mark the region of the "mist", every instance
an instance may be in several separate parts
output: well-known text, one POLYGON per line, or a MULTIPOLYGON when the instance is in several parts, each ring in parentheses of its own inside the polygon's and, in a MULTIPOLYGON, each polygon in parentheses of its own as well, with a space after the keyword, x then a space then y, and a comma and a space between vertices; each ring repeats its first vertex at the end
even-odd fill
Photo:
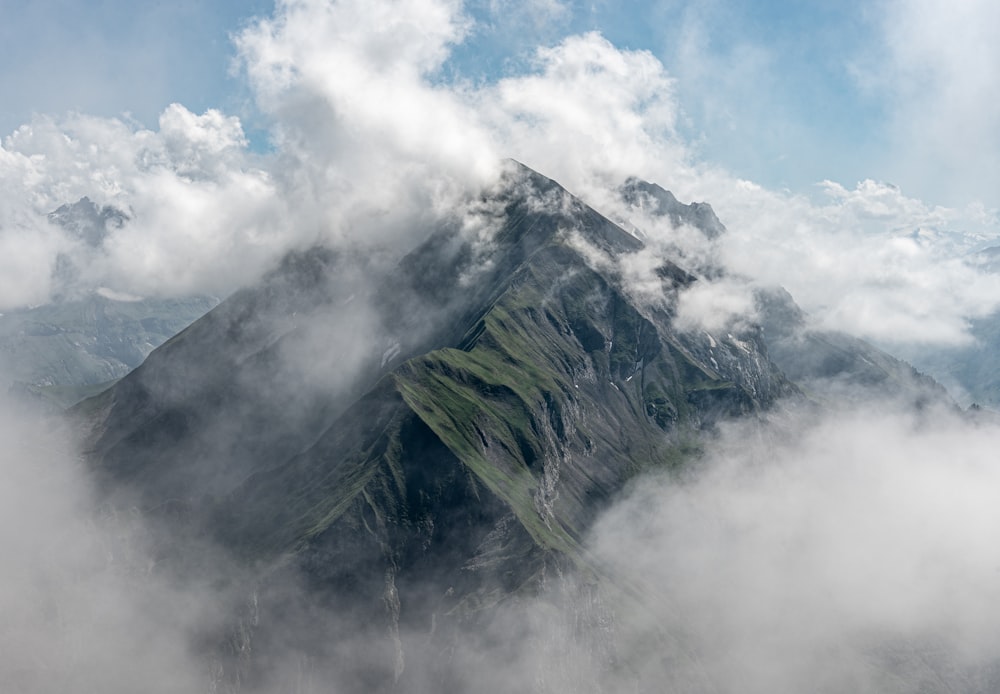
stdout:
MULTIPOLYGON (((882 403, 820 416, 781 418, 760 430, 742 423, 725 426, 694 470, 676 479, 651 477, 635 482, 630 493, 599 521, 592 536, 592 549, 609 570, 640 591, 635 614, 650 633, 662 629, 683 645, 688 664, 668 647, 648 658, 679 691, 980 691, 995 686, 1000 611, 995 610, 1000 555, 992 538, 998 515, 994 495, 1000 476, 994 456, 1000 430, 993 424, 974 423, 952 411, 915 412, 882 403), (708 684, 690 687, 704 676, 708 684)), ((636 626, 627 617, 621 622, 626 632, 636 626)))
MULTIPOLYGON (((249 20, 233 37, 235 68, 267 129, 267 146, 252 148, 242 119, 218 109, 169 104, 149 128, 123 116, 39 115, 2 138, 0 162, 0 311, 57 300, 59 258, 73 260, 79 289, 119 296, 232 295, 227 308, 189 333, 207 343, 222 334, 238 335, 237 348, 202 364, 184 360, 184 348, 158 355, 175 363, 169 378, 136 380, 159 406, 197 400, 183 426, 205 415, 202 437, 149 474, 157 483, 190 473, 204 498, 254 498, 283 464, 314 443, 365 382, 432 346, 433 329, 462 314, 495 268, 491 257, 505 209, 493 197, 515 179, 511 157, 551 177, 646 245, 612 260, 577 239, 575 248, 595 267, 609 264, 631 298, 672 312, 677 330, 711 343, 756 327, 758 289, 784 286, 809 315, 809 327, 843 331, 889 344, 952 346, 970 343, 969 321, 1000 309, 1000 276, 965 261, 969 253, 997 243, 1000 223, 990 200, 941 204, 923 176, 908 175, 905 189, 879 180, 817 182, 813 195, 769 189, 704 159, 698 144, 683 136, 687 116, 676 76, 650 51, 619 47, 597 31, 554 38, 498 77, 476 80, 449 76, 449 60, 477 28, 460 1, 338 2, 278 2, 271 16, 249 20), (464 264, 426 299, 397 300, 393 275, 400 258, 442 229, 457 232, 464 264), (664 186, 684 201, 711 203, 728 230, 716 238, 624 199, 621 186, 632 176, 664 186), (122 215, 96 243, 85 243, 49 219, 50 212, 85 197, 122 215), (668 259, 693 275, 690 285, 667 295, 658 271, 668 259), (299 262, 312 272, 281 301, 282 266, 299 262), (222 383, 218 400, 195 397, 222 383)), ((270 531, 268 516, 227 507, 233 527, 200 533, 196 521, 170 525, 190 509, 173 497, 151 509, 137 487, 107 493, 84 460, 94 449, 65 424, 0 401, 3 488, 0 492, 0 678, 12 691, 293 692, 431 691, 536 692, 990 691, 1000 687, 1000 553, 996 422, 942 402, 917 407, 860 389, 841 408, 796 394, 755 419, 708 426, 688 468, 634 477, 585 534, 580 565, 545 558, 539 584, 513 591, 465 622, 443 608, 451 583, 414 587, 402 609, 393 570, 362 590, 366 599, 385 607, 389 622, 358 625, 351 599, 314 591, 320 579, 285 558, 230 556, 225 533, 249 543, 270 531)), ((927 101, 912 88, 927 56, 906 46, 937 23, 925 6, 913 23, 892 20, 904 10, 893 3, 886 12, 891 62, 877 76, 892 88, 901 142, 921 141, 917 158, 957 168, 993 122, 938 106, 913 119, 927 101)), ((934 73, 936 94, 977 95, 968 55, 958 50, 934 73)), ((558 21, 567 6, 553 0, 519 11, 517 22, 558 21)), ((977 194, 988 195, 995 167, 976 161, 977 194)), ((528 205, 570 205, 559 192, 528 205)))
POLYGON ((158 565, 155 547, 143 517, 136 508, 115 508, 99 504, 70 428, 57 419, 34 413, 4 398, 0 405, 0 463, 3 475, 0 535, 0 604, 4 617, 1 633, 0 678, 6 691, 30 694, 79 690, 118 693, 144 691, 163 693, 205 691, 210 672, 210 659, 192 647, 199 628, 218 615, 218 602, 195 585, 176 586, 158 565))
MULTIPOLYGON (((996 658, 990 647, 1000 633, 995 577, 1000 561, 992 530, 999 520, 992 493, 1000 479, 993 457, 1000 430, 988 417, 974 418, 943 401, 920 409, 863 391, 840 407, 819 408, 798 396, 779 402, 760 418, 719 423, 699 439, 700 454, 683 469, 635 477, 585 537, 583 567, 552 561, 537 589, 515 592, 472 619, 456 619, 441 608, 452 581, 411 586, 401 609, 394 576, 362 589, 366 599, 383 600, 396 621, 360 626, 349 598, 317 590, 317 577, 277 557, 249 567, 187 523, 182 499, 151 508, 139 497, 94 490, 76 440, 66 428, 7 409, 3 412, 7 495, 4 545, 10 649, 5 668, 22 692, 58 691, 70 682, 111 692, 132 691, 349 692, 393 689, 509 692, 648 691, 914 691, 942 685, 962 692, 989 689, 996 680, 996 658)), ((191 364, 175 354, 171 381, 157 385, 165 402, 179 400, 189 385, 234 374, 242 395, 268 393, 283 416, 266 422, 269 427, 299 427, 314 414, 311 397, 353 392, 360 372, 388 367, 422 345, 421 324, 447 324, 461 301, 401 306, 407 323, 387 323, 380 292, 391 261, 319 251, 286 261, 315 268, 272 281, 303 281, 282 304, 276 284, 260 295, 275 303, 254 304, 251 294, 238 295, 202 332, 240 330, 239 353, 223 355, 229 363, 191 364), (247 369, 250 355, 264 368, 247 369)), ((240 464, 257 421, 236 405, 216 409, 211 447, 190 449, 212 464, 194 468, 201 493, 226 493, 226 475, 247 476, 240 464)), ((732 317, 746 320, 750 304, 732 303, 747 287, 724 277, 680 291, 675 324, 680 331, 733 331, 732 317)), ((450 280, 468 289, 487 272, 500 211, 473 198, 444 220, 474 250, 450 280)), ((593 255, 591 262, 617 262, 617 277, 645 302, 668 301, 653 270, 672 249, 653 243, 616 260, 593 255)), ((527 206, 570 205, 568 197, 528 199, 527 206)), ((702 243, 681 229, 679 242, 692 254, 702 243)), ((665 225, 650 218, 651 233, 670 234, 665 225)), ((267 519, 241 521, 264 530, 267 519)))

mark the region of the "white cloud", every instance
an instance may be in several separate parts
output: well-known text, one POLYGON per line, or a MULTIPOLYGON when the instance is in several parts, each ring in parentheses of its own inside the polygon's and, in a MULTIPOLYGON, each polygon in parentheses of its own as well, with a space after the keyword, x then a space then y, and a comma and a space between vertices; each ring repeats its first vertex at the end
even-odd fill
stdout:
MULTIPOLYGON (((83 279, 93 285, 146 295, 228 291, 272 263, 274 254, 289 245, 285 209, 270 175, 253 165, 239 121, 214 110, 197 116, 176 103, 163 111, 158 132, 136 128, 119 120, 72 115, 60 121, 41 116, 4 139, 0 155, 0 179, 5 183, 0 199, 0 242, 10 248, 4 260, 33 277, 33 282, 0 286, 0 306, 9 307, 47 299, 56 253, 69 253, 81 260, 83 279), (68 238, 46 220, 46 213, 86 196, 99 205, 113 205, 128 214, 129 222, 111 231, 100 253, 83 256, 68 238)), ((4 276, 17 277, 14 269, 4 276)))
POLYGON ((830 201, 820 205, 797 196, 779 195, 751 186, 731 188, 729 194, 720 195, 720 214, 732 232, 722 241, 722 253, 728 268, 763 282, 783 285, 821 325, 884 341, 952 344, 967 341, 966 318, 988 314, 1000 306, 1000 282, 996 276, 978 273, 961 261, 961 254, 971 249, 934 230, 956 228, 982 232, 979 242, 1000 232, 996 225, 983 226, 972 215, 960 210, 937 207, 931 208, 891 186, 865 181, 852 190, 826 182, 830 201))
POLYGON ((211 178, 226 174, 230 169, 239 169, 242 151, 248 144, 238 117, 224 115, 216 110, 210 110, 199 116, 192 113, 178 104, 172 104, 159 117, 159 135, 169 162, 179 175, 194 178, 211 178))
POLYGON ((781 422, 766 432, 732 429, 708 447, 702 470, 689 480, 645 479, 598 524, 594 549, 611 571, 641 591, 643 614, 619 618, 625 632, 650 628, 670 633, 680 652, 654 652, 652 666, 670 664, 663 676, 682 684, 707 671, 719 690, 760 691, 916 691, 923 677, 940 677, 937 687, 954 687, 994 665, 996 654, 990 647, 1000 635, 999 550, 992 536, 1000 515, 991 491, 1000 481, 994 453, 1000 432, 993 426, 976 426, 941 411, 921 417, 881 407, 812 422, 781 422))
POLYGON ((637 171, 673 169, 678 176, 688 174, 687 150, 675 137, 677 110, 672 81, 661 64, 650 52, 620 50, 596 32, 567 38, 555 47, 538 50, 534 73, 499 81, 490 104, 492 123, 506 152, 594 202, 593 196, 604 198, 608 187, 616 187, 637 171))
POLYGON ((924 195, 953 200, 960 204, 977 199, 996 206, 1000 180, 1000 132, 995 125, 1000 119, 1000 74, 994 67, 1000 63, 1000 46, 995 39, 995 27, 1000 26, 1000 6, 988 0, 971 0, 950 4, 939 0, 889 1, 880 9, 884 45, 879 55, 868 56, 868 64, 858 71, 866 84, 887 97, 893 140, 892 162, 887 162, 897 180, 924 195))
MULTIPOLYGON (((571 37, 537 51, 529 72, 484 84, 444 81, 439 71, 455 45, 473 30, 459 3, 451 0, 387 2, 291 0, 279 3, 272 18, 251 24, 235 39, 243 71, 271 125, 276 151, 263 158, 249 154, 239 120, 212 109, 199 116, 176 104, 165 109, 155 132, 120 121, 76 115, 57 121, 42 116, 6 138, 0 154, 0 178, 8 184, 0 202, 2 242, 23 248, 24 270, 12 267, 8 277, 22 277, 0 295, 4 307, 44 299, 53 258, 67 244, 37 217, 81 196, 123 208, 132 219, 108 238, 103 256, 89 262, 88 272, 100 285, 134 294, 224 291, 251 278, 286 248, 322 239, 409 248, 443 215, 462 208, 469 193, 496 179, 503 156, 513 157, 550 176, 613 218, 632 221, 647 233, 656 252, 679 252, 685 264, 704 265, 715 252, 732 271, 761 282, 783 284, 820 323, 868 337, 950 343, 966 340, 965 321, 998 307, 995 279, 977 274, 958 261, 953 230, 979 231, 981 243, 1000 234, 995 211, 983 206, 958 209, 929 205, 889 185, 866 180, 852 189, 826 180, 821 201, 766 189, 696 160, 693 149, 676 134, 681 112, 674 80, 651 52, 620 50, 596 32, 571 37), (614 190, 630 174, 659 183, 685 201, 710 201, 731 232, 715 245, 622 207, 614 190)), ((915 35, 935 13, 923 5, 899 30, 915 35)), ((965 52, 946 44, 947 71, 966 64, 965 52)), ((972 21, 964 9, 954 21, 972 21)), ((915 56, 898 64, 918 65, 915 56)))
POLYGON ((153 570, 156 558, 147 543, 151 535, 135 515, 100 512, 73 452, 74 443, 62 424, 27 415, 22 404, 16 406, 0 398, 0 440, 4 453, 0 460, 0 557, 0 608, 5 616, 0 628, 0 678, 11 691, 39 693, 78 690, 117 693, 141 691, 161 693, 198 690, 208 681, 209 659, 188 649, 188 640, 215 617, 219 596, 210 597, 189 585, 182 593, 162 574, 153 570))
POLYGON ((677 307, 676 324, 682 330, 703 330, 713 334, 719 334, 728 330, 738 331, 754 321, 756 313, 752 288, 748 283, 730 278, 724 278, 716 280, 704 280, 694 283, 687 289, 680 293, 677 307))

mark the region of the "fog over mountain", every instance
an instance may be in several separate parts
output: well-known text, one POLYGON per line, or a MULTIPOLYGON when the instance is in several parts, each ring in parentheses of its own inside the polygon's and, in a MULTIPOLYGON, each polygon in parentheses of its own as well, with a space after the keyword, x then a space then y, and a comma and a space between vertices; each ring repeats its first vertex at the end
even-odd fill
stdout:
MULTIPOLYGON (((11 464, 45 464, 65 486, 36 493, 83 533, 73 546, 106 546, 99 563, 75 551, 46 553, 39 572, 54 583, 23 619, 43 643, 89 633, 112 662, 92 670, 58 656, 5 662, 27 691, 54 691, 65 676, 122 692, 149 676, 165 691, 515 691, 714 691, 852 687, 860 691, 916 691, 934 681, 964 692, 993 687, 997 663, 988 645, 1000 623, 978 606, 991 603, 996 557, 990 537, 993 424, 963 415, 940 389, 861 341, 808 331, 792 301, 780 292, 747 311, 680 313, 688 292, 726 277, 690 274, 537 173, 511 162, 499 182, 437 220, 418 247, 401 258, 362 260, 348 249, 294 253, 258 285, 242 290, 162 347, 113 389, 76 407, 72 418, 83 435, 84 466, 63 466, 69 452, 24 450, 11 464), (149 632, 157 641, 147 660, 118 665, 112 655, 130 653, 125 635, 149 632), (113 595, 114 621, 74 603, 81 589, 88 597, 113 595), (785 343, 772 363, 758 319, 785 343)), ((719 227, 709 222, 701 238, 716 241, 719 227)), ((34 545, 30 528, 9 540, 34 545)), ((671 214, 641 202, 650 217, 671 214)), ((30 505, 37 485, 23 486, 30 505)))
MULTIPOLYGON (((271 16, 249 19, 233 37, 237 70, 271 139, 251 148, 240 117, 172 103, 151 129, 124 118, 39 115, 2 139, 0 158, 0 326, 51 326, 62 342, 47 374, 113 369, 123 379, 56 418, 35 417, 8 394, 0 405, 4 530, 0 535, 1 680, 15 692, 468 692, 995 691, 1000 684, 998 588, 996 418, 894 356, 974 349, 1000 306, 1000 276, 973 254, 996 245, 999 221, 989 202, 947 208, 876 181, 822 183, 813 197, 765 188, 708 162, 685 135, 684 89, 651 52, 618 47, 598 32, 569 35, 535 51, 529 64, 482 81, 455 77, 451 60, 478 29, 461 3, 442 0, 278 2, 271 16), (69 318, 91 310, 104 321, 94 348, 83 349, 69 318)), ((0 374, 46 356, 15 327, 0 356, 0 374)), ((531 17, 558 17, 564 3, 533 3, 531 17)), ((896 44, 897 70, 920 64, 896 44)), ((944 158, 946 139, 921 145, 944 158)))

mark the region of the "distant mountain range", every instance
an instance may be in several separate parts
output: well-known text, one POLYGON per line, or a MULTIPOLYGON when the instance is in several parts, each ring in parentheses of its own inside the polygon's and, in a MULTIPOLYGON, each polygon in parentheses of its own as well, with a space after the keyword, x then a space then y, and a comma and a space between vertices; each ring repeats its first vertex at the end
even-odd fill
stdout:
POLYGON ((87 296, 28 309, 15 310, 0 315, 0 383, 18 393, 35 395, 60 406, 68 406, 79 400, 95 387, 122 377, 141 363, 152 350, 219 303, 213 298, 119 300, 94 292, 87 296))
MULTIPOLYGON (((1000 310, 984 317, 974 318, 969 321, 968 332, 972 339, 969 344, 955 347, 896 345, 890 347, 893 351, 949 388, 954 397, 964 406, 976 405, 1000 412, 1000 310)), ((1000 274, 1000 246, 989 246, 963 255, 965 262, 982 272, 1000 274)))
MULTIPOLYGON (((478 691, 463 644, 470 634, 482 634, 505 608, 575 575, 569 618, 601 670, 634 683, 636 691, 658 691, 657 673, 632 671, 613 627, 615 608, 631 594, 586 554, 585 537, 598 515, 638 474, 652 469, 680 475, 696 461, 703 442, 723 421, 761 419, 776 411, 832 406, 855 391, 894 392, 919 406, 950 402, 942 388, 876 348, 844 335, 810 331, 790 296, 778 289, 759 294, 764 327, 747 322, 715 332, 679 330, 674 323, 679 292, 704 279, 665 259, 637 293, 621 270, 621 260, 642 249, 642 242, 539 173, 511 164, 503 188, 483 205, 475 233, 458 221, 422 231, 426 240, 398 262, 383 266, 362 254, 318 248, 291 254, 258 285, 239 291, 150 354, 143 364, 104 392, 77 405, 71 413, 87 432, 87 457, 109 505, 141 509, 154 527, 158 557, 185 580, 204 580, 208 556, 230 556, 239 569, 223 582, 233 608, 214 629, 212 687, 228 691, 297 691, 304 678, 335 691, 478 691)), ((657 185, 631 180, 622 191, 626 200, 715 237, 726 232, 708 205, 683 205, 657 185)), ((602 691, 602 682, 575 682, 572 691, 602 691)), ((575 669, 571 659, 557 668, 572 685, 575 669)))
MULTIPOLYGON (((219 303, 217 298, 204 296, 168 299, 130 297, 106 288, 86 286, 81 280, 79 267, 68 256, 60 256, 56 263, 53 280, 55 288, 53 301, 40 306, 13 310, 0 314, 0 388, 60 408, 71 405, 83 398, 96 393, 140 364, 151 351, 219 303)), ((89 253, 98 252, 109 232, 121 227, 129 221, 127 213, 110 206, 100 207, 85 197, 74 203, 63 205, 48 215, 49 221, 62 228, 70 238, 82 242, 89 253)))

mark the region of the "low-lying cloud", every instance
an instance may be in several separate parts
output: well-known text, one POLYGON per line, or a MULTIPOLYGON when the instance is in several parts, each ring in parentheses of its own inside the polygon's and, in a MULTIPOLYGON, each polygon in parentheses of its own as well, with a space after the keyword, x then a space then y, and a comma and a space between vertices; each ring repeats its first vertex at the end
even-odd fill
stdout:
POLYGON ((160 570, 142 518, 135 511, 99 507, 75 452, 72 436, 61 423, 32 415, 4 398, 0 405, 0 472, 4 482, 0 491, 0 604, 5 619, 0 627, 0 677, 7 691, 37 694, 61 692, 70 689, 116 693, 143 691, 162 693, 204 691, 209 680, 210 659, 192 646, 198 627, 217 615, 218 604, 195 586, 178 587, 160 570))
MULTIPOLYGON (((719 440, 709 446, 698 470, 683 479, 639 479, 629 496, 601 519, 593 535, 593 550, 612 571, 640 589, 650 631, 668 631, 685 649, 688 660, 666 652, 651 653, 652 668, 672 663, 665 675, 681 691, 918 691, 927 688, 976 692, 995 678, 996 652, 990 647, 1000 635, 997 577, 1000 557, 992 532, 1000 520, 993 492, 1000 481, 994 453, 1000 432, 996 426, 971 423, 950 411, 916 413, 881 405, 827 415, 810 423, 797 417, 761 432, 741 423, 725 429, 719 440), (707 674, 711 687, 685 687, 707 674)), ((624 622, 625 631, 640 626, 624 622)))

